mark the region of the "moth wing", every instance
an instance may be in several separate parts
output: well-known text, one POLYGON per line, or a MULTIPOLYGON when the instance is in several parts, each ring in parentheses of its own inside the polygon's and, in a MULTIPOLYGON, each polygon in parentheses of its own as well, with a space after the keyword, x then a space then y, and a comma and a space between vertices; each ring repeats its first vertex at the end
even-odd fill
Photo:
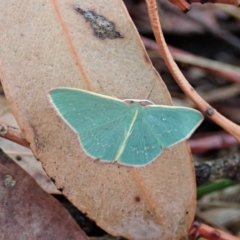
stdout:
POLYGON ((116 160, 117 153, 126 136, 126 133, 131 123, 134 114, 129 106, 122 102, 106 96, 89 92, 83 90, 64 88, 61 88, 50 91, 50 97, 54 106, 67 124, 76 131, 79 136, 81 145, 87 154, 94 158, 98 158, 102 160, 111 161, 116 160))
POLYGON ((93 93, 86 91, 77 89, 69 88, 58 88, 51 91, 49 95, 54 106, 58 112, 61 117, 79 134, 86 132, 110 122, 114 121, 127 113, 128 109, 128 105, 116 99, 102 95, 93 93))
POLYGON ((146 123, 142 117, 141 113, 135 121, 133 126, 132 131, 125 144, 124 150, 123 151, 118 161, 123 164, 127 165, 136 166, 141 166, 149 164, 152 161, 162 152, 162 148, 158 142, 158 140, 155 135, 146 123))
POLYGON ((87 154, 95 158, 98 158, 102 160, 109 161, 118 161, 117 156, 121 149, 123 143, 125 139, 130 125, 129 120, 132 118, 126 114, 120 118, 99 127, 91 130, 80 135, 80 141, 83 147, 87 154))
POLYGON ((148 125, 151 130, 154 134, 162 148, 167 148, 173 145, 190 137, 191 135, 200 124, 204 120, 202 115, 199 111, 189 108, 181 107, 161 106, 155 105, 153 106, 149 106, 144 108, 144 118, 148 125))

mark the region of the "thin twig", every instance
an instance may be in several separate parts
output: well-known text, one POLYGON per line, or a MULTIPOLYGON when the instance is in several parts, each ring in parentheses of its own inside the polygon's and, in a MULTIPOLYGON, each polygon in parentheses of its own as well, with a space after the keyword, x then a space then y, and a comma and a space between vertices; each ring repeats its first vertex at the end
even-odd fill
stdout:
POLYGON ((232 154, 218 159, 214 159, 202 162, 195 162, 196 181, 198 186, 210 181, 211 182, 215 180, 224 179, 230 179, 235 181, 239 181, 240 179, 240 153, 238 152, 239 153, 232 154))
POLYGON ((200 237, 206 238, 207 239, 226 240, 240 240, 240 238, 234 236, 222 231, 218 229, 213 228, 205 224, 197 222, 194 222, 191 229, 190 228, 189 236, 191 237, 189 238, 194 240, 199 238, 200 237))
POLYGON ((178 67, 173 58, 168 48, 164 38, 159 19, 157 7, 156 0, 146 0, 147 5, 150 19, 154 34, 165 62, 174 78, 180 87, 185 93, 196 105, 202 112, 206 116, 213 120, 213 121, 235 137, 240 142, 240 127, 226 118, 214 109, 205 101, 201 97, 188 82, 178 67))
MULTIPOLYGON (((200 16, 200 18, 195 16, 196 15, 191 15, 185 14, 185 19, 191 22, 194 22, 201 25, 203 27, 205 31, 214 36, 221 39, 232 46, 239 52, 240 50, 240 42, 239 38, 238 38, 232 34, 226 29, 224 29, 220 27, 216 27, 206 23, 200 16)), ((234 5, 237 10, 236 6, 239 6, 240 2, 239 0, 209 0, 211 1, 205 0, 188 0, 189 5, 193 2, 198 3, 196 2, 200 2, 203 4, 209 2, 216 3, 220 3, 219 5, 225 4, 223 5, 226 7, 230 5, 234 5)), ((176 8, 173 8, 170 10, 180 17, 182 17, 182 13, 176 8)), ((178 2, 181 0, 173 0, 178 2)))
POLYGON ((239 6, 240 4, 239 0, 168 0, 172 3, 179 7, 181 10, 182 11, 186 13, 187 12, 191 9, 191 3, 198 3, 198 2, 202 4, 207 3, 215 3, 226 4, 230 5, 239 6))
POLYGON ((207 152, 211 150, 221 149, 228 148, 239 145, 239 143, 233 136, 228 134, 229 133, 221 132, 216 132, 213 134, 214 133, 204 135, 197 137, 189 139, 188 141, 190 145, 191 151, 194 154, 202 154, 207 152))
POLYGON ((9 140, 21 145, 25 147, 30 148, 30 144, 27 141, 23 136, 21 132, 17 129, 6 125, 4 123, 0 122, 0 137, 2 137, 9 140))
POLYGON ((224 4, 236 6, 239 6, 240 4, 239 0, 189 0, 189 3, 203 3, 201 4, 210 3, 215 3, 224 4))
MULTIPOLYGON (((169 49, 175 61, 194 66, 214 74, 221 77, 225 77, 228 80, 234 82, 240 83, 240 69, 239 67, 217 61, 211 60, 207 58, 197 56, 186 51, 181 50, 171 46, 168 46, 169 49)), ((141 37, 142 40, 146 48, 149 49, 148 54, 151 58, 158 57, 163 57, 160 53, 155 51, 159 51, 159 48, 156 42, 152 40, 145 37, 141 37)))
POLYGON ((5 153, 9 155, 13 155, 28 156, 34 156, 32 152, 25 152, 19 151, 21 152, 16 151, 4 150, 5 153))

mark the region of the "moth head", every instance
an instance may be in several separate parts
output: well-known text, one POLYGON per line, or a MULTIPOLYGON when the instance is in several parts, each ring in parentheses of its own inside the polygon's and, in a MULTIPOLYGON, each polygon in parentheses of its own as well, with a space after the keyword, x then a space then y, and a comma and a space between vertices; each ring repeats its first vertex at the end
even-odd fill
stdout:
POLYGON ((149 105, 153 105, 155 104, 151 101, 146 99, 141 100, 133 99, 124 99, 123 101, 127 104, 132 104, 136 103, 139 104, 144 107, 149 105))

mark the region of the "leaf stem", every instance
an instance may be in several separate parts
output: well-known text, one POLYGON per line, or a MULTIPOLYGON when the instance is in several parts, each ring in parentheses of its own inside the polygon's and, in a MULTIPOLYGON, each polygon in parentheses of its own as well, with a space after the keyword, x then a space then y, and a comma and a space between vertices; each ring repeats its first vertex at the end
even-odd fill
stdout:
POLYGON ((23 136, 20 130, 17 129, 13 127, 8 126, 1 122, 0 123, 0 137, 2 137, 9 140, 21 145, 25 147, 30 148, 30 145, 27 141, 23 136))

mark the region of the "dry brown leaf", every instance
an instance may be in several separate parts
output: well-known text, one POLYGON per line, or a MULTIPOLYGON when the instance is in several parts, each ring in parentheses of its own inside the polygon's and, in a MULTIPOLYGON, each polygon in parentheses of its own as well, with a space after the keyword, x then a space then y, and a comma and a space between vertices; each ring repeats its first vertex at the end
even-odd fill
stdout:
POLYGON ((69 239, 84 240, 88 239, 84 232, 79 227, 67 211, 58 201, 41 189, 35 181, 0 149, 0 227, 0 239, 13 240, 28 240, 33 239, 56 240, 64 240, 69 239))
POLYGON ((90 217, 96 221, 98 225, 113 235, 119 235, 132 239, 180 239, 186 237, 189 228, 195 213, 195 181, 192 162, 187 144, 183 143, 166 150, 157 160, 145 167, 137 168, 122 166, 115 164, 104 164, 94 161, 84 153, 79 144, 78 137, 55 113, 48 102, 47 93, 50 89, 58 87, 72 87, 86 89, 99 93, 116 96, 121 99, 131 98, 142 99, 146 97, 153 88, 149 98, 157 104, 172 104, 169 94, 164 84, 149 60, 134 26, 124 6, 122 1, 101 0, 97 1, 72 0, 46 1, 16 1, 2 0, 0 4, 1 8, 0 27, 1 31, 0 40, 1 77, 6 95, 15 116, 37 159, 41 161, 48 175, 55 179, 55 184, 71 202, 90 217), (115 23, 116 32, 117 30, 124 38, 100 39, 94 35, 89 22, 73 8, 77 4, 85 11, 93 10, 98 14, 115 23))

